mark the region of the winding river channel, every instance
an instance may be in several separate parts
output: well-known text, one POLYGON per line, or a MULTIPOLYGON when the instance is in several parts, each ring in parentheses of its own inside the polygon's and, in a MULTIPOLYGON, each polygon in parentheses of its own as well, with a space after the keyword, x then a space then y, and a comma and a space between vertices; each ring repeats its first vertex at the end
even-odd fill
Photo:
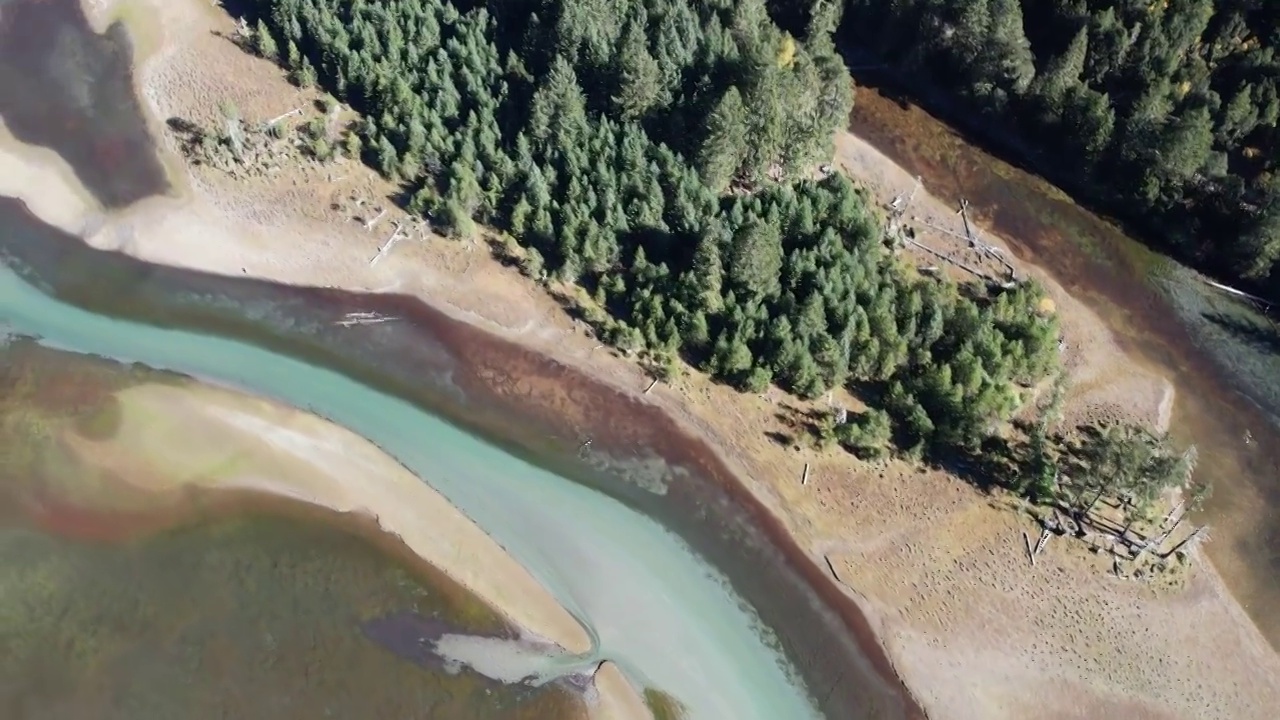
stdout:
MULTIPOLYGON (((683 433, 656 409, 400 296, 369 296, 184 272, 98 251, 37 219, 16 199, 0 198, 0 335, 11 400, 30 390, 33 407, 86 390, 160 376, 236 388, 313 412, 370 440, 446 497, 524 566, 587 628, 594 650, 574 662, 613 661, 637 688, 654 688, 676 699, 691 720, 895 717, 913 715, 859 611, 732 477, 710 448, 683 433), (343 328, 337 321, 356 310, 394 314, 401 322, 343 328)), ((404 717, 569 718, 555 693, 497 687, 449 666, 434 674, 357 637, 363 620, 416 609, 469 631, 494 626, 494 618, 430 568, 414 567, 402 548, 357 517, 301 509, 276 497, 198 498, 197 506, 221 509, 162 520, 89 508, 23 503, 22 444, 9 444, 0 522, 0 637, 22 642, 16 665, 0 682, 0 707, 16 708, 17 717, 45 717, 94 707, 102 717, 208 717, 404 717)), ((103 207, 121 207, 167 189, 153 149, 138 141, 146 125, 130 95, 128 38, 118 26, 104 36, 91 32, 74 1, 5 0, 0 11, 0 113, 16 140, 56 151, 103 207)), ((45 418, 8 407, 38 431, 45 418)), ((65 467, 55 451, 40 462, 65 467)))
MULTIPOLYGON (((159 267, 97 250, 33 218, 19 202, 0 197, 0 337, 9 338, 0 359, 37 377, 123 377, 166 370, 306 408, 372 441, 440 492, 500 543, 587 627, 596 645, 589 659, 612 659, 636 685, 669 692, 695 720, 901 717, 912 713, 860 613, 755 500, 745 494, 711 448, 683 433, 656 409, 405 298, 287 287, 159 267), (343 328, 335 322, 352 311, 394 314, 404 322, 343 328)), ((393 657, 355 632, 362 618, 423 606, 470 631, 496 623, 438 573, 410 562, 403 548, 362 521, 263 498, 236 498, 228 511, 129 540, 112 531, 136 518, 51 513, 57 522, 35 522, 0 491, 0 639, 23 637, 31 664, 0 679, 0 707, 17 708, 15 717, 47 717, 80 703, 108 717, 221 717, 420 716, 430 707, 450 718, 569 718, 556 691, 488 685, 465 672, 452 680, 393 657), (71 666, 94 670, 70 679, 71 666)), ((1280 414, 1266 327, 1256 317, 1204 289, 1187 271, 1151 255, 1038 179, 984 155, 928 115, 867 90, 860 94, 853 129, 914 172, 942 198, 967 197, 1024 259, 1039 264, 1100 312, 1133 356, 1172 378, 1179 391, 1174 432, 1200 445, 1202 471, 1215 472, 1219 490, 1208 514, 1222 532, 1209 552, 1270 641, 1280 638, 1280 617, 1265 612, 1279 596, 1280 435, 1270 419, 1280 414)), ((122 33, 92 34, 70 1, 0 0, 0 115, 17 139, 57 150, 104 206, 120 206, 164 190, 136 103, 122 101, 130 60, 122 33), (32 13, 19 30, 17 11, 32 13)))
MULTIPOLYGON (((819 716, 789 666, 772 647, 777 642, 755 613, 732 591, 726 578, 697 557, 686 544, 656 522, 604 495, 529 464, 397 398, 374 391, 335 372, 233 340, 113 319, 56 301, 21 278, 15 268, 37 283, 41 275, 12 255, 0 275, 0 308, 10 334, 40 338, 42 345, 169 369, 256 392, 317 413, 369 438, 439 490, 529 568, 599 639, 599 656, 615 660, 631 678, 674 694, 695 718, 802 718, 819 716)), ((124 291, 101 274, 94 281, 94 293, 124 291)), ((2 246, 13 251, 13 222, 2 246)), ((84 289, 63 283, 61 290, 72 295, 84 289)), ((450 382, 445 368, 442 387, 450 382)))

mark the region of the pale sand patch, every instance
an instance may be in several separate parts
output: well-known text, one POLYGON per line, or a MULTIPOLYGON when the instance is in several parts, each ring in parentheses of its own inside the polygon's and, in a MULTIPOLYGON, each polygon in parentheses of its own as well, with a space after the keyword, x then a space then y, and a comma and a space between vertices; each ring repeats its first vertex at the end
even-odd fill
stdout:
MULTIPOLYGON (((1180 717, 1269 718, 1280 704, 1280 662, 1203 558, 1186 590, 1157 592, 1140 584, 1113 581, 1091 564, 1093 557, 1055 541, 1033 574, 1017 546, 1028 522, 946 474, 898 462, 859 463, 845 455, 779 447, 764 434, 788 429, 777 421, 779 393, 747 397, 690 372, 643 397, 715 443, 746 485, 781 517, 819 563, 828 555, 845 585, 867 611, 897 669, 933 718, 1180 717), (802 489, 797 479, 804 462, 812 463, 812 481, 802 489)), ((241 183, 193 168, 187 200, 150 202, 118 219, 141 229, 125 242, 121 233, 99 233, 94 242, 156 262, 284 282, 412 293, 442 309, 639 395, 649 381, 632 363, 602 351, 540 290, 478 249, 436 239, 403 244, 374 269, 368 265, 389 227, 370 234, 327 208, 330 201, 354 193, 380 200, 391 188, 360 168, 342 167, 348 180, 334 184, 312 169, 241 183)), ((140 91, 155 118, 180 115, 204 122, 216 117, 218 101, 234 100, 246 118, 265 119, 306 103, 308 96, 287 86, 276 68, 239 52, 208 29, 228 30, 231 23, 193 1, 158 3, 165 35, 163 47, 140 67, 140 91)), ((1020 267, 1043 281, 1057 306, 1067 344, 1063 359, 1074 383, 1066 408, 1066 423, 1123 419, 1163 426, 1174 398, 1167 381, 1123 355, 1102 319, 1034 268, 1020 267)), ((856 136, 840 134, 835 164, 865 184, 880 203, 911 189, 911 177, 856 136)), ((914 214, 940 222, 954 220, 954 209, 923 193, 916 195, 914 214)), ((837 392, 836 399, 856 408, 858 403, 837 392)))
POLYGON ((73 169, 53 150, 18 143, 0 117, 0 195, 22 198, 32 212, 47 223, 71 233, 80 233, 91 219, 101 212, 101 206, 77 179, 73 169))
MULTIPOLYGON (((939 493, 940 472, 905 472, 886 464, 873 484, 858 483, 859 494, 851 505, 866 509, 841 543, 831 544, 833 564, 883 613, 897 665, 931 716, 961 719, 1138 717, 1147 718, 1272 718, 1280 704, 1280 659, 1229 592, 1203 553, 1196 553, 1196 567, 1185 590, 1161 590, 1106 575, 1106 561, 1055 539, 1033 570, 1022 552, 1022 532, 1037 536, 1037 526, 966 486, 939 493)), ((1055 302, 1067 344, 1062 358, 1072 384, 1062 424, 1128 421, 1167 431, 1176 395, 1172 382, 1124 353, 1103 320, 1037 267, 1018 267, 1040 281, 1055 302)), ((914 179, 875 148, 845 132, 837 140, 839 166, 869 185, 882 202, 911 190, 914 179)), ((914 197, 911 214, 943 226, 956 222, 955 210, 923 189, 914 197)), ((954 252, 964 244, 931 232, 927 243, 954 252)), ((1007 241, 984 230, 986 240, 1007 250, 1007 241)))
POLYGON ((593 719, 606 720, 652 720, 652 714, 643 699, 635 690, 617 665, 611 662, 603 662, 593 677, 597 696, 589 711, 593 719))
MULTIPOLYGON (((870 597, 896 605, 882 608, 887 617, 907 617, 890 640, 896 654, 919 682, 920 698, 927 708, 946 708, 946 717, 983 719, 1009 717, 1195 717, 1268 718, 1280 699, 1275 680, 1280 667, 1273 651, 1223 589, 1211 566, 1201 560, 1184 591, 1165 590, 1107 576, 1105 558, 1075 552, 1060 540, 1052 541, 1033 569, 1024 560, 1022 531, 1034 536, 1039 530, 1030 520, 991 506, 977 493, 969 491, 951 511, 886 541, 882 533, 868 529, 867 540, 830 556, 843 575, 855 578, 870 597), (1229 672, 1216 671, 1219 663, 1231 666, 1229 672)), ((912 478, 899 478, 908 494, 928 486, 912 478)))
POLYGON ((345 512, 374 515, 383 530, 400 537, 411 550, 506 615, 517 626, 577 654, 592 649, 586 631, 522 565, 440 494, 364 438, 316 416, 269 400, 192 382, 183 387, 155 384, 136 386, 117 393, 122 417, 117 434, 109 440, 95 441, 67 432, 64 440, 82 461, 155 491, 178 489, 184 486, 260 490, 345 512))

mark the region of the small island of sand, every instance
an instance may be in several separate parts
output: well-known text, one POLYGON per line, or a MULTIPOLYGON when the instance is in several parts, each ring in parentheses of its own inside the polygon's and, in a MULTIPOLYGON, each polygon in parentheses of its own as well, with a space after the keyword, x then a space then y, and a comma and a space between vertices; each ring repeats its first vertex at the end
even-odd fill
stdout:
MULTIPOLYGON (((272 401, 187 379, 166 377, 162 381, 137 383, 100 398, 88 412, 40 423, 41 431, 59 445, 76 471, 69 474, 65 467, 46 478, 63 502, 133 513, 192 489, 251 491, 372 518, 383 532, 396 536, 414 555, 441 571, 507 619, 533 647, 553 645, 573 654, 592 651, 590 637, 574 617, 513 557, 439 493, 370 442, 341 427, 306 412, 272 401)), ((643 698, 612 663, 604 662, 591 676, 594 688, 587 697, 589 716, 603 720, 645 720, 651 716, 643 698)), ((81 365, 111 364, 85 358, 81 365)))

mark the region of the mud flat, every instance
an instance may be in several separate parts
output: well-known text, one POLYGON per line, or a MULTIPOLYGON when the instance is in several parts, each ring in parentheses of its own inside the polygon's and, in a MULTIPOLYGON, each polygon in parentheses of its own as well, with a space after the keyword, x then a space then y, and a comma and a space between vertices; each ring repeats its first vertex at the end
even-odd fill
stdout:
MULTIPOLYGON (((215 480, 232 472, 282 472, 256 449, 224 448, 236 467, 207 468, 203 484, 176 479, 152 457, 131 457, 127 468, 107 467, 93 455, 96 443, 108 443, 129 418, 117 394, 127 388, 159 385, 181 392, 192 381, 154 370, 46 348, 14 338, 0 347, 0 466, 0 573, 6 578, 0 632, 6 639, 0 703, 23 717, 62 715, 128 718, 161 707, 192 717, 311 717, 317 715, 412 714, 424 707, 455 717, 588 718, 588 686, 559 680, 536 687, 487 679, 480 674, 416 668, 361 631, 362 621, 413 608, 450 634, 497 638, 507 647, 529 648, 532 657, 553 658, 545 641, 535 643, 504 614, 429 563, 366 512, 340 512, 284 495, 225 487, 215 480)), ((418 635, 396 632, 391 639, 421 647, 418 635)), ((176 447, 198 445, 202 438, 183 436, 176 447)), ((204 429, 198 419, 183 430, 204 429)), ((167 423, 163 412, 147 420, 167 423)))

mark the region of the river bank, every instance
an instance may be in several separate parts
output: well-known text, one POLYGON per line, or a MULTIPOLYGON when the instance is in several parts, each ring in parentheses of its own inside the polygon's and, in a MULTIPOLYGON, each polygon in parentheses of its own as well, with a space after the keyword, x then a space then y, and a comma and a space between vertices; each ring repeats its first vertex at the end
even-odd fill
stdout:
POLYGON ((1121 233, 1115 225, 1086 212, 1045 181, 981 152, 918 108, 904 104, 866 88, 851 118, 852 127, 898 166, 933 179, 932 190, 953 206, 962 196, 972 201, 974 216, 1008 242, 1009 250, 1022 261, 1044 268, 1105 322, 1115 343, 1132 362, 1170 381, 1177 390, 1170 430, 1180 443, 1197 443, 1202 469, 1217 485, 1201 517, 1212 526, 1214 539, 1205 551, 1273 647, 1280 645, 1280 617, 1269 611, 1280 598, 1280 575, 1274 563, 1280 541, 1280 444, 1280 403, 1277 399, 1274 325, 1254 309, 1205 284, 1198 274, 1157 255, 1121 233))
MULTIPOLYGON (((422 502, 421 492, 435 493, 364 439, 293 409, 155 369, 57 350, 17 337, 0 346, 0 376, 6 389, 0 404, 0 553, 7 591, 0 605, 0 632, 7 640, 0 702, 21 718, 65 714, 111 718, 136 717, 141 708, 182 707, 186 717, 308 717, 321 713, 410 715, 426 705, 447 716, 470 717, 477 707, 500 716, 512 705, 528 718, 644 718, 593 704, 576 676, 535 688, 409 664, 363 634, 364 625, 409 607, 460 637, 499 638, 509 648, 528 648, 549 661, 564 652, 513 623, 512 618, 454 578, 472 581, 472 588, 518 589, 493 571, 508 570, 513 560, 480 530, 444 501, 422 502), (342 504, 354 491, 351 477, 361 478, 359 504, 342 504), (264 432, 242 431, 245 421, 267 426, 264 432), (410 477, 410 485, 396 489, 396 475, 410 477), (405 527, 406 506, 415 520, 405 527)), ((568 616, 543 587, 525 582, 521 616, 568 616)), ((528 624, 557 631, 538 617, 528 624)))
MULTIPOLYGON (((126 478, 133 487, 152 493, 174 492, 186 488, 243 490, 267 493, 340 512, 371 515, 385 532, 400 538, 414 553, 505 614, 517 626, 532 633, 534 642, 553 643, 574 654, 591 651, 591 640, 579 623, 509 554, 437 492, 363 438, 308 413, 236 392, 189 382, 175 385, 146 384, 121 390, 110 397, 111 433, 104 439, 86 438, 69 427, 62 430, 60 440, 73 458, 105 475, 126 478)), ((91 504, 100 504, 105 498, 91 498, 91 504)))
MULTIPOLYGON (((764 436, 778 424, 776 400, 742 396, 691 373, 642 397, 708 438, 734 459, 730 465, 818 563, 828 561, 859 600, 907 683, 934 717, 1069 716, 1128 710, 1152 716, 1261 716, 1275 700, 1276 659, 1207 568, 1195 574, 1187 591, 1163 594, 1144 587, 1109 581, 1085 558, 1051 552, 1035 574, 1028 573, 1017 547, 1019 531, 1031 523, 942 473, 895 463, 864 465, 842 456, 781 448, 764 436), (800 466, 812 462, 814 476, 806 488, 798 483, 800 466), (1181 622, 1193 612, 1201 624, 1181 622)), ((380 202, 389 189, 360 168, 350 168, 350 177, 331 183, 324 172, 240 183, 203 171, 193 172, 187 197, 143 202, 90 233, 90 243, 158 262, 292 283, 411 294, 638 397, 649 382, 630 362, 604 352, 539 289, 489 257, 482 249, 435 239, 402 244, 374 269, 369 262, 385 239, 329 209, 334 200, 357 193, 380 202)), ((246 117, 271 118, 305 102, 270 65, 246 57, 201 22, 230 22, 171 3, 160 11, 166 35, 160 51, 140 68, 140 85, 156 117, 179 115, 203 122, 215 119, 219 100, 232 99, 246 117)), ((1088 380, 1069 406, 1075 416, 1126 411, 1158 422, 1171 397, 1156 377, 1146 376, 1137 395, 1116 395, 1107 380, 1125 360, 1112 354, 1109 365, 1095 363, 1095 345, 1109 337, 1095 316, 1075 313, 1061 289, 1053 291, 1078 360, 1072 373, 1088 380)), ((568 427, 590 428, 588 409, 564 385, 569 373, 552 376, 504 376, 511 393, 534 397, 568 427)), ((92 212, 64 213, 64 228, 76 233, 91 225, 92 212)), ((19 196, 39 192, 26 185, 19 196)))
MULTIPOLYGON (((450 607, 464 608, 469 630, 502 637, 547 657, 593 650, 589 634, 531 574, 443 496, 364 438, 311 414, 280 403, 142 367, 129 368, 103 359, 62 355, 57 351, 21 343, 5 348, 4 378, 13 383, 0 411, 0 428, 5 434, 6 485, 0 488, 0 512, 16 512, 52 532, 84 541, 135 542, 183 526, 194 515, 236 516, 233 508, 309 517, 308 506, 352 519, 331 523, 353 527, 395 558, 433 578, 432 588, 448 597, 450 607)), ((644 701, 613 662, 605 662, 593 675, 594 692, 584 708, 587 717, 603 720, 644 720, 652 717, 644 701)))

